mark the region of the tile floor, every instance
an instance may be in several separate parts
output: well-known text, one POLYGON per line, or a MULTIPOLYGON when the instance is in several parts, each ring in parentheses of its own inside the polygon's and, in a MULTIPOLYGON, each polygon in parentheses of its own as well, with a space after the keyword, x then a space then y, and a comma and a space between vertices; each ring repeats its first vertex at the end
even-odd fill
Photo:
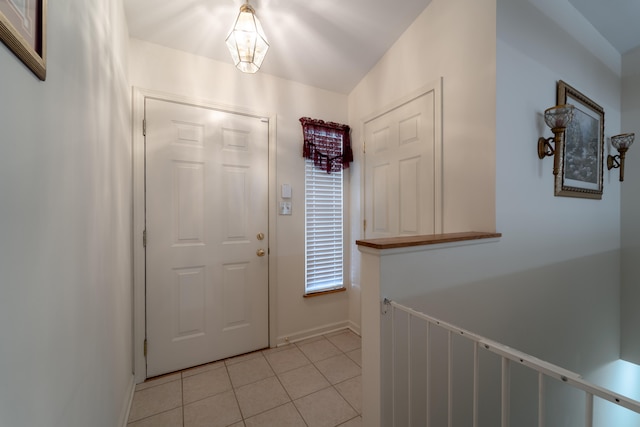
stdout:
POLYGON ((298 427, 361 427, 361 341, 359 336, 347 329, 282 347, 255 352, 164 376, 137 385, 130 412, 128 427, 298 427))

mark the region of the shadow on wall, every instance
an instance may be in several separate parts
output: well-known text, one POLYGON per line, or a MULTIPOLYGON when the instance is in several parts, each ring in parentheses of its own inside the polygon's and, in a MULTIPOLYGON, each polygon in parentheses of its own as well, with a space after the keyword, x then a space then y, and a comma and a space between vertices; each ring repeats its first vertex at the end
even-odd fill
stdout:
POLYGON ((399 302, 430 315, 578 373, 586 373, 619 358, 620 338, 620 295, 619 250, 586 257, 472 283, 424 293, 399 302))
MULTIPOLYGON (((399 302, 430 315, 585 376, 596 369, 619 358, 620 335, 619 320, 620 316, 619 251, 612 251, 491 279, 429 292, 399 302)), ((454 361, 453 365, 454 425, 465 425, 471 418, 473 345, 461 338, 454 336, 453 347, 454 361)), ((547 426, 584 426, 585 402, 584 393, 549 378, 546 384, 547 426)), ((511 365, 511 425, 537 425, 537 374, 521 366, 511 365)), ((431 398, 432 422, 446 422, 447 404, 447 336, 443 331, 431 334, 431 398)), ((483 350, 480 355, 481 388, 480 403, 480 425, 500 425, 500 358, 483 350)), ((412 349, 410 378, 425 378, 426 373, 417 360, 424 359, 424 344, 419 340, 420 328, 412 324, 412 349)), ((412 399, 424 397, 425 386, 412 379, 412 399)), ((406 319, 394 318, 394 330, 406 330, 406 319)), ((424 418, 424 405, 416 405, 412 420, 424 418)), ((395 408, 401 409, 410 396, 395 396, 395 408)), ((394 354, 401 359, 406 339, 405 333, 394 354)), ((396 365, 396 375, 408 377, 407 368, 396 365)), ((389 334, 390 322, 388 315, 383 318, 384 335, 389 334)), ((390 351, 383 351, 383 359, 390 360, 390 351)), ((383 375, 383 383, 391 384, 389 375, 383 375)), ((384 362, 383 372, 389 373, 391 367, 384 362)), ((404 411, 396 411, 396 420, 399 415, 404 411)))

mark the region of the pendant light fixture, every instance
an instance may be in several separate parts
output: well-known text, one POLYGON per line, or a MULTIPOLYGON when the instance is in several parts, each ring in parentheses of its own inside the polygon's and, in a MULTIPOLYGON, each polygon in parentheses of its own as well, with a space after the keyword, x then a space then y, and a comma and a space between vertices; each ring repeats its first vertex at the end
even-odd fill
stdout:
POLYGON ((246 0, 246 3, 240 6, 240 11, 234 25, 226 39, 226 43, 236 67, 241 71, 245 73, 254 73, 258 71, 263 61, 269 47, 269 45, 259 20, 256 16, 254 10, 246 0))

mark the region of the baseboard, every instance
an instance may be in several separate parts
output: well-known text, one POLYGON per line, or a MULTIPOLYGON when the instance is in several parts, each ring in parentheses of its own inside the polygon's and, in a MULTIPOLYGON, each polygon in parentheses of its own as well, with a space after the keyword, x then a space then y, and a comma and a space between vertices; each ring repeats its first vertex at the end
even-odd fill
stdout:
POLYGON ((125 396, 125 400, 123 402, 121 413, 118 425, 122 427, 126 427, 128 422, 129 415, 132 403, 135 390, 135 382, 134 377, 135 376, 131 375, 125 396))
POLYGON ((351 322, 344 320, 346 321, 339 322, 301 331, 291 334, 280 336, 277 339, 276 346, 281 346, 301 341, 307 339, 312 338, 345 329, 352 329, 350 325, 351 322))
POLYGON ((352 321, 349 321, 348 324, 348 328, 353 332, 360 336, 361 336, 361 330, 360 325, 358 325, 352 321))

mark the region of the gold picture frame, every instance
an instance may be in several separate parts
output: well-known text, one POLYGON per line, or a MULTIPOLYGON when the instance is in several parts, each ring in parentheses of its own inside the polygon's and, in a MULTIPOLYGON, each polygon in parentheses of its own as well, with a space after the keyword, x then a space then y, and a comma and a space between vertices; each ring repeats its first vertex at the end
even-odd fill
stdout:
POLYGON ((41 80, 46 80, 46 16, 47 0, 0 0, 0 40, 41 80))
POLYGON ((555 196, 575 197, 593 199, 601 199, 603 191, 604 123, 604 112, 603 108, 568 84, 560 80, 557 85, 557 105, 570 104, 575 106, 572 120, 567 127, 564 134, 564 141, 560 154, 560 170, 555 179, 555 196))

